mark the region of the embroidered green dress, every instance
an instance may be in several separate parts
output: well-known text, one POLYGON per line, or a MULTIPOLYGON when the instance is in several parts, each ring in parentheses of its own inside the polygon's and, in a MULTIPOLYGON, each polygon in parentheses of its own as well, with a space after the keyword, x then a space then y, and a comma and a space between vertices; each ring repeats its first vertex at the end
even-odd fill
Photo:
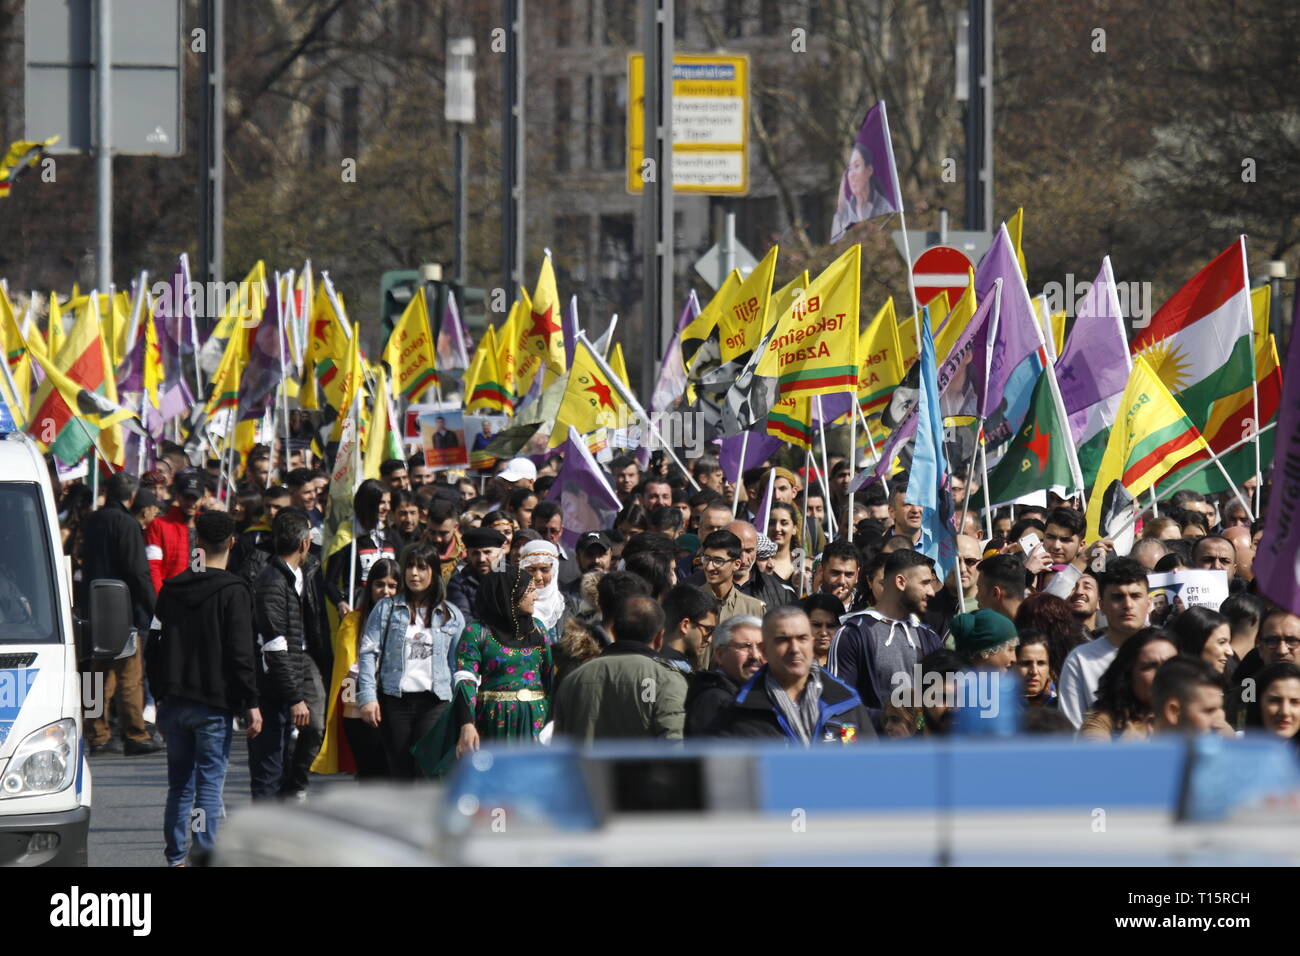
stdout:
MULTIPOLYGON (((502 643, 483 623, 474 620, 463 632, 457 651, 454 696, 461 723, 466 722, 470 714, 483 742, 506 740, 535 740, 548 719, 552 669, 551 648, 544 644, 515 645, 502 643)), ((536 621, 539 635, 542 625, 536 621)))

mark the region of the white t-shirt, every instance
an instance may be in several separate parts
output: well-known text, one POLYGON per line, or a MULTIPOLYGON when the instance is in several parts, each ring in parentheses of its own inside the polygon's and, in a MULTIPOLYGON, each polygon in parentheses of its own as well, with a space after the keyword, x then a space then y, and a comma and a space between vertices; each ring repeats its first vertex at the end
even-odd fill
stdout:
POLYGON ((1118 653, 1118 648, 1103 636, 1074 648, 1063 662, 1058 689, 1059 709, 1077 728, 1081 727, 1085 714, 1093 706, 1100 679, 1118 653))
POLYGON ((402 693, 432 692, 433 688, 433 634, 430 626, 413 620, 408 626, 406 635, 404 669, 400 687, 402 693))

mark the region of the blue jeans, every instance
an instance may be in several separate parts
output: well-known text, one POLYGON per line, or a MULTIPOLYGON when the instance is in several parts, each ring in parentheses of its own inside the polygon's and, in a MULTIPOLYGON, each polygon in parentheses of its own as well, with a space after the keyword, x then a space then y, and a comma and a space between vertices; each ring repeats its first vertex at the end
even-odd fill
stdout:
POLYGON ((165 855, 170 866, 186 862, 188 835, 192 831, 194 846, 206 852, 212 849, 223 808, 222 793, 227 770, 233 731, 233 714, 229 711, 184 698, 170 698, 158 704, 157 724, 167 743, 168 789, 164 817, 165 855))

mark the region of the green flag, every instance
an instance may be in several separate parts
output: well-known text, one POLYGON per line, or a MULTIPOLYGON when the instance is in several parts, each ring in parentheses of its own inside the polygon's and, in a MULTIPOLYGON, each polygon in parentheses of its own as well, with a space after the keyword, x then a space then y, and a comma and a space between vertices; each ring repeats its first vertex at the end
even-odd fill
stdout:
POLYGON ((1000 461, 989 477, 989 497, 992 504, 1006 503, 1036 491, 1054 489, 1064 496, 1072 492, 1073 485, 1066 443, 1071 440, 1069 425, 1059 415, 1047 375, 1043 374, 1036 385, 1024 423, 1000 461))

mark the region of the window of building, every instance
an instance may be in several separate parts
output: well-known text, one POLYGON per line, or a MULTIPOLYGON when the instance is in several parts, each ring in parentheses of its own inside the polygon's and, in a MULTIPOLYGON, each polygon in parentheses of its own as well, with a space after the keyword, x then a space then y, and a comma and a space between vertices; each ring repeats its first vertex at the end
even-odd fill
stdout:
POLYGON ((554 98, 553 150, 556 172, 568 172, 570 168, 570 158, 569 151, 573 133, 572 124, 572 81, 566 77, 560 77, 555 80, 554 98))
POLYGON ((556 254, 555 263, 561 287, 585 284, 589 279, 590 264, 589 259, 589 244, 591 237, 591 218, 585 215, 555 217, 554 223, 554 249, 556 254))
POLYGON ((725 35, 729 38, 737 38, 743 36, 743 31, 745 15, 745 0, 724 0, 724 27, 725 35))
POLYGON ((603 7, 605 12, 606 40, 607 45, 618 47, 629 47, 636 44, 638 20, 640 5, 636 0, 605 0, 603 7))
POLYGON ((688 5, 687 0, 674 0, 674 38, 679 41, 685 40, 687 36, 688 24, 688 5))
POLYGON ((341 127, 341 149, 344 156, 349 157, 356 157, 359 152, 360 124, 359 118, 360 92, 359 87, 345 87, 342 92, 341 127))
POLYGON ((781 27, 781 5, 780 0, 761 0, 760 9, 760 26, 763 36, 775 35, 781 27))
POLYGON ((621 76, 607 76, 602 78, 603 95, 602 100, 601 154, 604 168, 609 169, 621 168, 626 161, 625 152, 625 79, 621 76))
POLYGON ((753 197, 735 201, 737 239, 757 256, 761 257, 775 240, 780 231, 779 204, 776 197, 753 197))

